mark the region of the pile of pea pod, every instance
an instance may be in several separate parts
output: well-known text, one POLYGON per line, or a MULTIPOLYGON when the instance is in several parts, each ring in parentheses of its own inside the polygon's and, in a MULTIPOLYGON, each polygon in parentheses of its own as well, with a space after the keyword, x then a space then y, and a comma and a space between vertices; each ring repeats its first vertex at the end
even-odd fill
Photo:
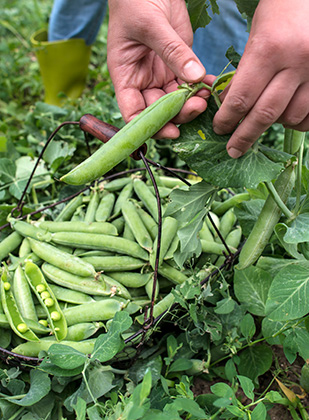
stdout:
MULTIPOLYGON (((157 175, 162 208, 162 232, 158 266, 158 277, 154 294, 153 291, 153 277, 156 259, 158 227, 158 207, 154 189, 138 175, 100 182, 88 191, 80 194, 67 203, 52 221, 46 214, 37 221, 9 219, 12 231, 0 244, 0 258, 2 262, 0 320, 1 337, 0 346, 20 355, 36 357, 56 342, 68 345, 86 354, 91 354, 97 335, 106 331, 106 325, 119 310, 127 311, 135 319, 127 337, 141 328, 145 318, 145 307, 150 305, 152 297, 156 297, 152 316, 157 317, 174 303, 174 296, 171 292, 173 286, 185 282, 192 273, 192 269, 180 270, 172 257, 179 246, 178 221, 170 216, 164 217, 164 209, 168 202, 171 190, 184 185, 179 179, 157 175)), ((241 237, 241 229, 237 226, 233 208, 220 204, 211 216, 231 250, 235 252, 241 237)), ((217 232, 206 217, 199 233, 204 255, 219 259, 218 263, 224 262, 225 247, 217 236, 217 232)))

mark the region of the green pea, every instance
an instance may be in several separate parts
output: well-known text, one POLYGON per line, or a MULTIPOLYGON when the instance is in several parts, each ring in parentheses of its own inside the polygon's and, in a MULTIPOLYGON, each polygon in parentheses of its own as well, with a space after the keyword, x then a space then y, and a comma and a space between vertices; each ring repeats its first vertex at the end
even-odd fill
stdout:
POLYGON ((50 298, 50 293, 47 291, 43 291, 41 294, 41 298, 44 300, 48 298, 50 298))
POLYGON ((45 291, 46 290, 46 286, 43 284, 38 284, 36 287, 36 291, 39 293, 41 293, 45 291))
POLYGON ((61 318, 61 314, 57 311, 52 311, 50 315, 52 320, 55 321, 59 321, 61 318))
POLYGON ((45 305, 50 308, 50 307, 54 306, 55 302, 52 298, 48 298, 44 300, 45 305))
POLYGON ((9 291, 11 288, 11 284, 8 282, 3 282, 3 286, 6 291, 9 291))
POLYGON ((27 331, 28 331, 29 328, 28 327, 25 323, 21 323, 17 325, 17 328, 19 332, 24 333, 27 331))

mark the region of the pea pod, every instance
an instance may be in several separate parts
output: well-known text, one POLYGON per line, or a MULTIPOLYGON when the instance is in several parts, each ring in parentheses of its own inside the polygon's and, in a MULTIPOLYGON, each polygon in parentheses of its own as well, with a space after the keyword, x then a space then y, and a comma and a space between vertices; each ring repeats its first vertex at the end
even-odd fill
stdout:
MULTIPOLYGON (((178 226, 178 222, 175 218, 169 217, 164 217, 162 224, 162 233, 160 246, 159 261, 159 266, 161 266, 164 258, 174 238, 177 234, 178 226)), ((155 263, 157 251, 157 237, 154 242, 153 251, 150 256, 150 263, 153 269, 155 268, 155 263)))
POLYGON ((57 267, 47 263, 42 264, 42 270, 45 275, 56 284, 73 290, 92 295, 109 296, 111 293, 110 289, 107 288, 105 283, 99 281, 92 277, 83 277, 64 271, 57 267))
POLYGON ((99 194, 97 190, 95 189, 91 191, 90 201, 89 201, 85 215, 84 221, 88 223, 91 223, 95 221, 95 216, 99 203, 100 199, 99 198, 99 194))
POLYGON ((62 287, 55 284, 50 284, 50 287, 53 292, 55 296, 58 300, 70 303, 79 304, 88 303, 94 301, 94 299, 88 294, 62 287))
POLYGON ((137 178, 136 177, 133 184, 135 193, 142 202, 148 211, 155 220, 157 223, 158 219, 158 209, 157 200, 155 196, 154 196, 148 186, 141 180, 137 178))
POLYGON ((162 128, 166 123, 172 119, 179 113, 185 102, 192 93, 188 88, 183 87, 162 97, 147 108, 115 134, 109 141, 99 148, 96 152, 67 174, 62 177, 60 181, 75 185, 79 185, 91 182, 100 177, 113 168, 137 149, 146 141, 162 128))
POLYGON ((107 193, 105 194, 104 194, 100 201, 99 205, 96 211, 95 218, 96 222, 106 222, 110 217, 112 213, 116 198, 115 194, 111 193, 107 193))
POLYGON ((105 321, 109 319, 112 319, 117 312, 123 309, 123 304, 115 299, 111 298, 75 306, 64 310, 63 312, 69 326, 82 322, 105 321))
POLYGON ((32 319, 30 320, 37 321, 37 317, 32 296, 31 290, 28 283, 27 279, 25 277, 24 271, 20 265, 19 265, 15 271, 13 281, 13 291, 16 302, 21 314, 25 318, 32 319))
MULTIPOLYGON (((37 255, 43 260, 47 262, 71 273, 76 274, 87 277, 92 276, 94 277, 96 273, 93 267, 88 263, 84 261, 78 257, 63 251, 54 246, 49 244, 36 241, 32 239, 29 239, 32 250, 37 255)), ((65 235, 69 235, 65 233, 65 235)))
POLYGON ((135 239, 139 244, 143 248, 150 252, 151 252, 153 243, 151 237, 146 228, 136 209, 135 205, 128 199, 122 206, 122 213, 126 222, 130 228, 133 234, 135 239))
POLYGON ((36 240, 49 242, 51 239, 51 234, 47 231, 38 227, 37 227, 30 223, 26 222, 20 220, 10 219, 10 223, 13 229, 17 232, 24 237, 27 237, 36 239, 36 240))
POLYGON ((145 260, 148 260, 148 253, 135 242, 126 239, 121 237, 117 237, 109 235, 85 234, 87 233, 73 232, 69 234, 65 233, 59 232, 53 234, 52 238, 53 242, 74 247, 81 247, 85 249, 98 249, 116 252, 117 253, 128 255, 145 260))
POLYGON ((88 256, 81 258, 85 261, 89 263, 98 271, 128 271, 137 269, 142 267, 145 265, 145 261, 133 257, 125 256, 117 256, 88 256))
POLYGON ((0 261, 1 261, 17 248, 23 240, 23 236, 18 233, 17 231, 13 232, 0 242, 0 261))
POLYGON ((98 222, 88 223, 84 221, 69 221, 61 222, 46 221, 39 223, 40 227, 52 233, 57 232, 79 232, 92 233, 114 235, 118 234, 116 227, 112 224, 107 222, 98 222))
POLYGON ((4 311, 11 328, 17 335, 25 340, 30 341, 39 341, 39 339, 36 335, 30 328, 21 314, 18 308, 13 294, 11 288, 11 283, 5 268, 4 267, 1 279, 1 300, 4 311))
MULTIPOLYGON (((32 357, 38 357, 39 353, 43 351, 47 352, 51 346, 56 342, 52 339, 43 339, 36 343, 23 343, 19 345, 12 349, 12 353, 13 352, 20 355, 32 357)), ((60 344, 66 345, 79 351, 85 354, 91 354, 94 348, 95 339, 84 340, 79 342, 73 341, 63 340, 60 344)))
POLYGON ((82 205, 83 201, 83 196, 80 194, 69 201, 61 211, 55 219, 55 221, 69 221, 77 209, 78 208, 82 205))
POLYGON ((133 272, 120 272, 114 271, 116 272, 109 272, 108 275, 122 284, 127 287, 132 288, 140 288, 146 285, 151 279, 153 275, 153 273, 142 273, 144 274, 133 272))
MULTIPOLYGON (((266 200, 257 220, 244 245, 239 256, 239 262, 237 266, 238 269, 243 269, 254 263, 262 253, 272 234, 275 226, 279 220, 282 212, 271 195, 269 195, 266 200)), ((278 177, 274 185, 281 199, 285 204, 293 188, 295 181, 295 176, 294 165, 289 165, 278 177)))
POLYGON ((58 342, 66 338, 67 330, 67 324, 57 300, 54 294, 45 279, 39 267, 31 262, 26 262, 25 267, 25 274, 30 286, 35 294, 42 307, 44 308, 49 321, 50 326, 58 342), (49 298, 42 294, 46 291, 50 296, 49 298))

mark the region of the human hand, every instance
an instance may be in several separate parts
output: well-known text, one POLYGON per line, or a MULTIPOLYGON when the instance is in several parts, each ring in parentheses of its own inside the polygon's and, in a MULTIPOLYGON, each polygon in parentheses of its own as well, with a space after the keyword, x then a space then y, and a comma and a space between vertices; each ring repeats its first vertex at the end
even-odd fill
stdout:
MULTIPOLYGON (((107 54, 108 66, 115 89, 116 96, 119 107, 125 121, 128 122, 144 109, 165 94, 175 90, 180 83, 187 82, 198 82, 204 79, 206 71, 191 49, 193 38, 192 29, 184 0, 166 0, 158 1, 144 0, 142 6, 140 0, 109 0, 109 20, 107 54)), ((196 117, 206 109, 207 104, 205 98, 209 97, 209 92, 204 89, 196 96, 190 98, 176 118, 157 133, 156 138, 178 138, 179 130, 175 124, 179 124, 190 121, 196 117)))
POLYGON ((223 102, 214 119, 214 129, 217 134, 226 134, 231 132, 236 128, 227 145, 227 150, 231 157, 236 158, 242 155, 249 149, 265 130, 277 121, 287 127, 302 131, 309 131, 309 34, 308 30, 309 2, 301 0, 283 0, 279 1, 267 0, 260 0, 253 19, 250 35, 242 58, 230 85, 222 95, 223 102))

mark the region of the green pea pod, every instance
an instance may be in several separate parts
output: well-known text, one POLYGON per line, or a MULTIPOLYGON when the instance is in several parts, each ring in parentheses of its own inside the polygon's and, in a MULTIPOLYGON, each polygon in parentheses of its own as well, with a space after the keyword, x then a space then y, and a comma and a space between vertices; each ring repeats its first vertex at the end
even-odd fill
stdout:
POLYGON ((27 238, 24 238, 20 245, 19 250, 19 256, 20 258, 27 257, 30 253, 31 255, 31 249, 30 244, 27 238))
POLYGON ((33 301, 32 296, 31 290, 29 286, 28 282, 25 276, 23 268, 19 265, 15 271, 13 281, 13 291, 16 302, 21 314, 25 318, 32 319, 30 320, 36 321, 38 320, 33 301))
POLYGON ((96 211, 95 218, 96 222, 106 222, 110 217, 112 213, 116 198, 115 194, 111 193, 107 193, 105 194, 104 194, 100 201, 99 205, 96 211))
POLYGON ((158 231, 158 225, 151 215, 138 205, 135 203, 137 211, 139 215, 147 229, 150 235, 153 240, 157 237, 158 231))
POLYGON ((136 177, 133 184, 135 193, 142 202, 148 211, 157 223, 158 219, 158 206, 156 197, 153 194, 147 185, 141 180, 137 178, 136 177))
MULTIPOLYGON (((224 240, 226 237, 232 229, 237 219, 233 208, 231 208, 226 212, 224 214, 220 220, 220 232, 221 236, 222 236, 224 240)), ((217 237, 216 241, 221 242, 221 238, 217 237)))
POLYGON ((102 184, 105 190, 111 192, 116 192, 122 190, 127 184, 132 182, 132 179, 129 177, 124 177, 122 178, 117 178, 113 180, 109 181, 104 181, 98 185, 100 188, 102 184))
MULTIPOLYGON (((153 289, 153 278, 151 278, 147 283, 145 286, 145 289, 146 293, 150 300, 152 299, 153 289)), ((157 301, 159 294, 160 285, 159 287, 159 282, 157 279, 156 284, 156 288, 155 293, 154 300, 157 301)))
POLYGON ((161 129, 166 123, 172 119, 179 113, 185 102, 192 93, 188 88, 183 87, 162 97, 147 108, 115 134, 112 138, 93 154, 70 172, 62 177, 61 180, 67 183, 75 185, 79 185, 91 182, 100 177, 113 168, 137 149, 146 141, 161 129))
MULTIPOLYGON (((175 218, 169 217, 164 217, 162 223, 162 232, 160 248, 159 259, 159 266, 161 266, 164 258, 174 238, 177 234, 178 226, 178 222, 175 218)), ((150 263, 153 269, 155 268, 155 262, 157 250, 157 237, 154 242, 153 251, 150 256, 150 263)))
POLYGON ((47 221, 39 223, 39 226, 53 233, 58 232, 79 232, 92 233, 114 235, 118 235, 117 229, 113 224, 106 222, 98 222, 88 223, 84 221, 70 221, 60 222, 47 221))
POLYGON ((69 326, 82 322, 105 321, 113 318, 116 313, 123 309, 123 303, 115 299, 111 298, 75 306, 70 308, 64 309, 64 315, 66 319, 69 326))
MULTIPOLYGON (((175 298, 173 294, 169 293, 162 299, 154 305, 153 310, 153 317, 155 318, 162 314, 163 312, 168 310, 172 305, 174 302, 175 298)), ((144 315, 139 315, 141 316, 136 317, 137 321, 141 324, 145 323, 144 322, 144 315)), ((151 310, 148 310, 148 316, 150 311, 151 310)))
POLYGON ((26 262, 25 267, 25 274, 30 286, 35 294, 39 302, 44 309, 46 313, 50 326, 58 342, 66 338, 67 332, 67 324, 61 309, 57 300, 53 292, 46 281, 43 274, 38 266, 31 262, 26 262), (44 295, 43 292, 47 292, 48 295, 44 295))
MULTIPOLYGON (((238 269, 243 269, 251 265, 260 257, 272 234, 275 226, 278 222, 282 213, 272 196, 269 194, 255 224, 246 241, 239 255, 239 262, 237 266, 238 269)), ((274 185, 281 199, 285 204, 294 186, 295 180, 295 176, 294 165, 289 165, 278 177, 274 185)))
POLYGON ((114 255, 110 256, 88 256, 81 258, 85 261, 89 263, 98 271, 128 271, 135 270, 144 266, 145 265, 145 261, 133 257, 125 256, 117 256, 114 255))
POLYGON ((150 252, 151 252, 153 243, 151 237, 146 228, 136 209, 136 206, 128 199, 122 206, 122 213, 124 217, 126 223, 130 228, 133 234, 135 239, 139 244, 143 248, 150 252))
POLYGON ((42 270, 45 275, 57 285, 65 287, 74 291, 78 291, 87 294, 93 295, 108 296, 111 294, 111 290, 107 288, 105 283, 99 281, 92 277, 82 277, 75 274, 70 273, 48 263, 44 263, 42 266, 42 270))
POLYGON ((80 304, 92 302, 95 300, 88 294, 62 287, 55 284, 50 284, 50 287, 57 299, 60 301, 68 302, 69 303, 80 304))
POLYGON ((89 201, 85 215, 84 221, 88 223, 91 223, 95 221, 95 216, 99 203, 100 200, 98 191, 95 189, 91 191, 90 201, 89 201))
POLYGON ((123 271, 119 272, 116 271, 112 272, 107 272, 108 276, 116 280, 125 286, 129 288, 140 288, 146 285, 152 277, 153 273, 142 273, 144 274, 133 272, 127 272, 123 271))
POLYGON ((113 213, 112 218, 114 218, 120 215, 123 205, 123 203, 127 202, 128 199, 132 197, 133 193, 133 184, 134 183, 130 182, 122 189, 118 196, 117 200, 116 200, 113 213))
POLYGON ((23 239, 23 236, 18 233, 17 231, 13 232, 0 242, 0 261, 1 261, 17 248, 21 243, 23 239))
POLYGON ((52 239, 54 243, 66 245, 73 247, 80 247, 86 249, 99 249, 103 250, 116 252, 116 253, 128 255, 145 260, 148 260, 148 253, 135 242, 128 240, 124 238, 107 235, 88 234, 84 233, 77 232, 65 233, 59 232, 53 234, 52 239))
POLYGON ((1 278, 1 300, 4 311, 11 328, 17 335, 25 340, 30 341, 39 341, 39 339, 36 335, 30 328, 21 314, 18 308, 13 294, 11 288, 11 283, 7 272, 4 267, 1 278))
POLYGON ((83 201, 83 197, 82 195, 78 195, 68 202, 62 210, 55 219, 55 221, 69 221, 77 209, 78 208, 82 205, 83 201))
MULTIPOLYGON (((38 357, 39 353, 43 351, 47 352, 51 346, 51 345, 56 344, 54 340, 49 338, 49 339, 40 340, 40 342, 36 343, 23 343, 19 345, 12 349, 12 353, 13 352, 20 355, 32 357, 38 357)), ((84 340, 79 342, 75 341, 62 340, 61 344, 71 347, 82 353, 87 354, 91 354, 94 348, 95 339, 84 340)))
POLYGON ((20 220, 10 219, 9 221, 13 229, 17 232, 24 237, 27 237, 35 239, 40 241, 44 241, 49 242, 51 239, 51 234, 47 231, 38 227, 37 227, 30 223, 25 222, 20 220))
POLYGON ((248 193, 238 193, 240 194, 235 194, 235 195, 222 202, 213 202, 211 208, 214 213, 218 216, 221 216, 227 211, 238 204, 243 203, 241 202, 250 200, 250 194, 248 193))
POLYGON ((187 276, 179 270, 166 263, 163 263, 158 269, 158 273, 162 276, 169 280, 173 283, 176 284, 180 284, 187 280, 187 276))
MULTIPOLYGON (((71 273, 87 277, 92 276, 94 277, 96 273, 92 265, 84 261, 80 258, 66 252, 62 251, 53 245, 36 241, 33 239, 29 239, 31 247, 34 253, 39 256, 42 260, 47 262, 71 273)), ((69 236, 68 232, 63 234, 69 236)))

